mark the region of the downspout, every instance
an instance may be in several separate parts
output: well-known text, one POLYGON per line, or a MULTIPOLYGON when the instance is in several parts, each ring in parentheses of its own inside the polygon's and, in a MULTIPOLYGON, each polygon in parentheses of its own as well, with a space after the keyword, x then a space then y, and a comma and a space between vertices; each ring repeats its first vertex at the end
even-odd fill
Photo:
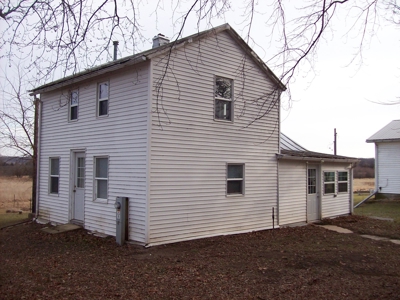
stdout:
POLYGON ((41 123, 42 113, 42 102, 39 97, 38 99, 35 94, 36 108, 38 110, 37 123, 37 131, 36 138, 37 138, 35 146, 36 150, 36 197, 35 218, 37 219, 39 216, 39 201, 40 179, 40 149, 41 131, 41 127, 42 121, 41 123))
POLYGON ((354 211, 353 205, 354 207, 354 203, 353 182, 354 178, 353 177, 353 170, 355 166, 354 162, 353 165, 352 163, 349 170, 350 176, 350 200, 350 214, 352 215, 354 211))
POLYGON ((378 154, 379 148, 377 143, 375 143, 375 165, 374 163, 375 169, 374 171, 375 175, 375 191, 378 192, 379 192, 379 170, 378 172, 379 167, 378 154))

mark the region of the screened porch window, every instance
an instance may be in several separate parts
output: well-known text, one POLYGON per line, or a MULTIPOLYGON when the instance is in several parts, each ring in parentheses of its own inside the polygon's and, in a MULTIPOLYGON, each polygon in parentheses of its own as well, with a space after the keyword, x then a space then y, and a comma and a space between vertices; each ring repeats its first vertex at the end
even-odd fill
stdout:
POLYGON ((335 172, 324 172, 324 194, 334 194, 335 192, 335 172))

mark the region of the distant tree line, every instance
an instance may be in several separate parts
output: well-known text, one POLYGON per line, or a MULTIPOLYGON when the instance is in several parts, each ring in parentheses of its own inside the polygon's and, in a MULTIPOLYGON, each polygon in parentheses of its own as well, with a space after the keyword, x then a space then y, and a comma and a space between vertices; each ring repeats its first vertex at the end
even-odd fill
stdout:
POLYGON ((32 158, 18 157, 14 157, 0 156, 0 176, 13 176, 20 177, 27 176, 32 177, 33 175, 33 167, 32 158))
POLYGON ((374 168, 375 164, 375 159, 373 158, 362 158, 361 157, 360 162, 359 161, 353 171, 353 177, 356 178, 374 178, 375 172, 374 168))

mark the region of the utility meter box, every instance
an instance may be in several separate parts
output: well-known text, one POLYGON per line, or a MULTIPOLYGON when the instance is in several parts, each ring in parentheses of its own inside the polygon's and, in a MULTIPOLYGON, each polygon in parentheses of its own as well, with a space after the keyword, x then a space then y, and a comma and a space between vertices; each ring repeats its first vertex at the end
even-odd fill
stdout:
POLYGON ((128 235, 128 198, 126 197, 117 197, 114 206, 116 209, 116 240, 117 244, 122 245, 124 244, 127 239, 128 235))

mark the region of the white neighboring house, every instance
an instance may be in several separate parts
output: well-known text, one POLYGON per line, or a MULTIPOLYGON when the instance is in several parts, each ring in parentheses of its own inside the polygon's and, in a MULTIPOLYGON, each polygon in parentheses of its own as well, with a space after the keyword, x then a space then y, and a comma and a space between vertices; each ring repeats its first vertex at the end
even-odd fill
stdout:
MULTIPOLYGON (((283 224, 311 220, 306 217, 307 165, 301 158, 290 159, 290 154, 280 153, 280 93, 286 88, 273 73, 229 25, 226 24, 170 43, 162 36, 155 37, 152 49, 102 65, 33 89, 32 93, 40 99, 38 158, 37 217, 56 223, 77 223, 89 230, 112 235, 116 234, 116 212, 114 205, 117 196, 129 198, 128 240, 148 246, 205 237, 273 228, 277 222, 273 215, 280 209, 283 224), (289 190, 296 194, 294 187, 298 188, 295 202, 291 202, 289 190), (278 166, 277 153, 282 180, 278 184, 278 166), (283 203, 278 205, 278 191, 283 203), (288 173, 282 173, 286 166, 288 173)), ((334 157, 322 165, 321 158, 309 161, 316 164, 316 178, 326 170, 333 172, 332 182, 324 183, 332 191, 322 198, 318 212, 311 219, 350 213, 349 196, 351 189, 351 175, 350 162, 343 164, 340 183, 334 157), (347 191, 336 192, 346 185, 347 191)))
POLYGON ((384 194, 389 196, 392 195, 400 195, 400 120, 394 120, 366 140, 367 143, 375 143, 375 186, 378 193, 384 194))
POLYGON ((353 210, 353 194, 352 190, 353 174, 352 168, 358 159, 350 157, 320 153, 309 151, 281 133, 281 153, 277 154, 279 173, 279 225, 284 225, 296 223, 311 222, 325 218, 351 214, 353 210))

